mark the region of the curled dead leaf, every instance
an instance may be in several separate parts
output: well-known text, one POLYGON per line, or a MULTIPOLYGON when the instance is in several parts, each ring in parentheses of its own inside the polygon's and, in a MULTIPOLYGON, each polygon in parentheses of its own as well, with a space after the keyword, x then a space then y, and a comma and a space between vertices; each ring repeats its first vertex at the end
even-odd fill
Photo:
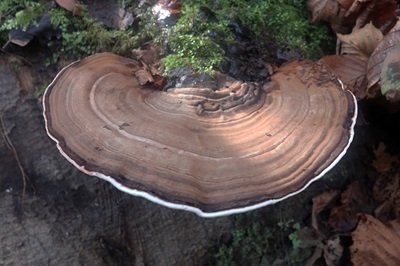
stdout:
POLYGON ((346 55, 330 55, 322 58, 321 61, 327 65, 330 70, 343 82, 345 86, 355 94, 358 99, 363 99, 366 95, 366 88, 367 82, 366 77, 367 59, 363 58, 346 55))
POLYGON ((313 229, 317 232, 319 232, 318 220, 318 216, 334 198, 338 195, 338 191, 334 190, 330 191, 326 191, 321 194, 316 196, 312 199, 313 204, 312 209, 312 225, 313 229))
POLYGON ((340 260, 343 254, 343 246, 341 245, 340 236, 336 235, 328 239, 326 244, 324 247, 324 258, 327 266, 335 266, 340 264, 340 260))
POLYGON ((384 32, 387 32, 395 23, 397 19, 396 14, 397 4, 395 0, 308 0, 308 8, 312 14, 312 22, 321 21, 326 21, 330 23, 333 30, 338 33, 349 33, 353 29, 358 29, 371 22, 378 28, 384 32))
POLYGON ((385 59, 392 56, 391 53, 396 50, 396 48, 400 43, 400 28, 397 24, 394 29, 384 37, 382 41, 378 45, 371 55, 368 61, 367 70, 367 78, 368 82, 367 86, 368 92, 376 84, 379 82, 385 59))
POLYGON ((349 206, 345 205, 341 205, 332 209, 328 220, 328 223, 331 228, 338 232, 350 232, 356 227, 358 220, 357 216, 353 209, 349 206))
POLYGON ((368 208, 368 198, 367 193, 364 186, 360 182, 356 181, 348 185, 346 189, 341 195, 341 205, 332 209, 329 218, 328 223, 335 231, 342 232, 348 232, 354 229, 357 224, 358 220, 357 213, 364 210, 366 208, 368 208))
POLYGON ((150 72, 144 69, 139 69, 135 74, 137 78, 140 85, 143 85, 154 82, 153 76, 152 76, 150 72))
POLYGON ((380 74, 380 79, 379 84, 381 89, 381 93, 385 96, 387 100, 394 102, 396 101, 400 101, 400 45, 396 45, 391 51, 382 64, 382 70, 380 74))
POLYGON ((363 265, 367 266, 380 265, 395 266, 400 265, 400 221, 391 221, 387 223, 383 223, 379 220, 367 214, 363 214, 360 218, 360 221, 356 229, 352 234, 353 240, 353 244, 350 249, 351 251, 351 260, 354 265, 363 265))
POLYGON ((370 12, 366 21, 372 21, 373 24, 378 28, 384 32, 386 32, 396 23, 397 17, 396 10, 397 8, 397 4, 396 0, 373 0, 370 4, 369 3, 371 12, 370 12))
POLYGON ((340 33, 348 32, 350 28, 348 21, 345 17, 346 10, 339 5, 337 1, 327 0, 309 0, 307 3, 308 10, 311 12, 311 21, 313 22, 324 21, 329 22, 332 28, 336 32, 342 32, 340 33))
POLYGON ((156 46, 152 45, 149 45, 143 48, 134 49, 132 50, 132 54, 139 60, 148 65, 159 63, 160 58, 159 55, 159 50, 156 46))
POLYGON ((354 31, 350 34, 345 35, 337 33, 337 38, 341 41, 340 54, 345 54, 354 56, 362 59, 367 58, 371 55, 377 46, 379 42, 383 39, 383 35, 381 31, 375 27, 371 22, 363 27, 354 31))
POLYGON ((362 204, 368 201, 367 192, 364 186, 358 181, 355 181, 348 185, 348 186, 345 191, 341 194, 341 203, 344 205, 351 205, 362 204))
POLYGON ((71 12, 75 15, 79 16, 82 10, 81 11, 81 7, 79 4, 77 0, 55 0, 56 3, 63 8, 71 12))
POLYGON ((386 151, 386 147, 384 143, 380 142, 377 148, 373 150, 373 151, 375 158, 372 163, 372 165, 375 169, 377 171, 382 174, 388 172, 392 169, 394 165, 399 163, 399 159, 395 156, 393 156, 387 152, 386 151))
POLYGON ((341 7, 342 7, 347 10, 351 7, 354 1, 355 0, 337 0, 337 1, 341 7))
MULTIPOLYGON (((385 167, 386 172, 381 172, 373 187, 373 197, 380 205, 376 208, 374 212, 376 217, 390 219, 396 218, 400 218, 400 168, 396 162, 394 169, 390 165, 385 167)), ((390 161, 390 158, 387 160, 390 161)))

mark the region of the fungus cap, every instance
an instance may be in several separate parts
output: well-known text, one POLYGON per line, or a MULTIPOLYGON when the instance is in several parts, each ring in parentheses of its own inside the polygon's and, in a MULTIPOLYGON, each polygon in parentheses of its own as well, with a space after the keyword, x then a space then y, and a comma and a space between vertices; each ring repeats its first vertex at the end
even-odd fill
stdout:
POLYGON ((357 108, 354 96, 342 87, 339 81, 320 64, 297 61, 281 67, 265 85, 236 81, 225 81, 218 89, 202 88, 174 88, 166 92, 152 89, 150 85, 141 85, 136 74, 143 69, 137 61, 108 53, 100 53, 71 64, 62 70, 46 90, 43 101, 47 134, 56 142, 62 155, 83 172, 107 180, 119 189, 130 194, 143 197, 169 207, 191 211, 205 217, 212 217, 247 211, 277 202, 298 193, 323 175, 336 164, 345 153, 352 140, 357 108))

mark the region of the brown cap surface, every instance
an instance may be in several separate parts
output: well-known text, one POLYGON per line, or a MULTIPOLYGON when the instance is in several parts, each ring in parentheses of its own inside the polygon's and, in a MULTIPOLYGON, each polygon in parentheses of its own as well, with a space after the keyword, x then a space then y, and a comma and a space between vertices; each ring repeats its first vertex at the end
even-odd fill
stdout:
POLYGON ((49 136, 56 141, 62 154, 80 170, 107 180, 120 189, 131 194, 141 196, 169 207, 185 209, 207 217, 246 211, 277 202, 301 191, 335 165, 344 154, 352 139, 357 106, 351 92, 343 90, 338 81, 320 65, 308 62, 294 62, 279 69, 270 82, 263 85, 230 80, 214 91, 209 88, 180 88, 163 92, 141 85, 135 75, 141 68, 137 61, 106 53, 92 56, 70 65, 61 71, 47 89, 44 98, 44 115, 49 136))

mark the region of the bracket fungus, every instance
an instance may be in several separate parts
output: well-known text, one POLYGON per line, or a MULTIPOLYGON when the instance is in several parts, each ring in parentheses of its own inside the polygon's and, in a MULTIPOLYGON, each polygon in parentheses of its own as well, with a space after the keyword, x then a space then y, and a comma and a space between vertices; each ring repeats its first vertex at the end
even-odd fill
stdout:
POLYGON ((321 64, 297 61, 283 66, 264 84, 236 81, 222 82, 220 88, 174 88, 167 91, 154 90, 149 84, 142 85, 135 73, 141 70, 140 62, 108 53, 102 53, 91 56, 68 66, 61 71, 47 89, 44 96, 44 115, 48 134, 56 143, 62 155, 83 172, 107 180, 119 189, 130 194, 143 197, 168 207, 192 211, 204 217, 212 217, 247 211, 278 202, 302 191, 311 183, 321 177, 339 161, 352 141, 357 107, 354 96, 333 76, 321 64))

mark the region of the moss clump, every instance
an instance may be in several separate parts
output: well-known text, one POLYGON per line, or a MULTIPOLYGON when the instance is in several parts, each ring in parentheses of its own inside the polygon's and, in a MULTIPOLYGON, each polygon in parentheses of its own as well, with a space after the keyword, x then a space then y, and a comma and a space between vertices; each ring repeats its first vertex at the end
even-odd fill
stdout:
POLYGON ((239 23, 244 30, 248 31, 248 37, 258 44, 261 53, 271 49, 271 44, 276 48, 297 52, 307 57, 316 58, 323 54, 321 47, 326 43, 332 40, 329 34, 328 28, 322 25, 311 25, 308 21, 308 13, 306 7, 306 0, 221 0, 217 1, 205 0, 186 0, 184 4, 181 16, 176 25, 170 29, 169 36, 170 55, 165 60, 167 70, 179 66, 188 65, 198 71, 207 72, 217 67, 223 62, 225 55, 224 47, 233 41, 235 37, 231 27, 232 23, 239 23))
POLYGON ((329 36, 327 27, 320 25, 311 25, 308 20, 308 14, 306 6, 306 0, 266 0, 262 1, 252 0, 247 1, 239 0, 219 0, 221 9, 226 10, 226 13, 230 19, 236 19, 240 20, 243 26, 249 29, 254 39, 262 43, 272 40, 279 46, 284 49, 292 50, 300 52, 309 57, 322 56, 321 44, 327 41, 331 40, 329 36))
POLYGON ((30 24, 35 23, 45 14, 46 8, 44 4, 39 2, 27 1, 8 1, 6 0, 0 4, 0 17, 5 18, 4 23, 1 23, 0 31, 4 30, 8 30, 16 28, 26 29, 30 24), (15 18, 11 19, 10 18, 11 13, 14 9, 19 11, 15 11, 15 18), (21 8, 21 10, 17 9, 21 8))
POLYGON ((255 217, 250 215, 244 219, 239 219, 235 221, 235 227, 232 231, 228 241, 218 247, 215 257, 215 261, 211 263, 220 266, 251 265, 275 265, 276 261, 281 263, 278 265, 303 265, 305 260, 312 255, 313 248, 302 246, 299 237, 299 233, 302 229, 300 223, 296 222, 291 219, 283 221, 277 223, 272 220, 268 221, 260 217, 255 217))
POLYGON ((190 1, 184 3, 179 20, 168 32, 168 39, 169 53, 164 60, 166 73, 178 67, 187 66, 198 72, 211 74, 215 68, 219 67, 223 61, 225 52, 221 45, 225 43, 233 41, 233 35, 229 28, 226 20, 218 20, 207 8, 207 6, 195 2, 197 1, 190 1))
POLYGON ((86 8, 82 5, 81 16, 75 16, 70 12, 56 5, 51 5, 45 1, 11 0, 6 0, 0 4, 0 32, 3 42, 6 37, 8 30, 15 28, 23 29, 38 22, 41 17, 46 13, 50 14, 52 24, 57 30, 55 37, 47 43, 54 51, 58 51, 46 60, 48 64, 54 63, 61 54, 74 58, 78 58, 84 56, 103 51, 110 51, 121 54, 126 54, 146 41, 155 40, 159 35, 159 30, 153 17, 150 11, 145 9, 140 11, 143 14, 132 28, 125 30, 119 30, 107 28, 102 24, 91 17, 86 8))

